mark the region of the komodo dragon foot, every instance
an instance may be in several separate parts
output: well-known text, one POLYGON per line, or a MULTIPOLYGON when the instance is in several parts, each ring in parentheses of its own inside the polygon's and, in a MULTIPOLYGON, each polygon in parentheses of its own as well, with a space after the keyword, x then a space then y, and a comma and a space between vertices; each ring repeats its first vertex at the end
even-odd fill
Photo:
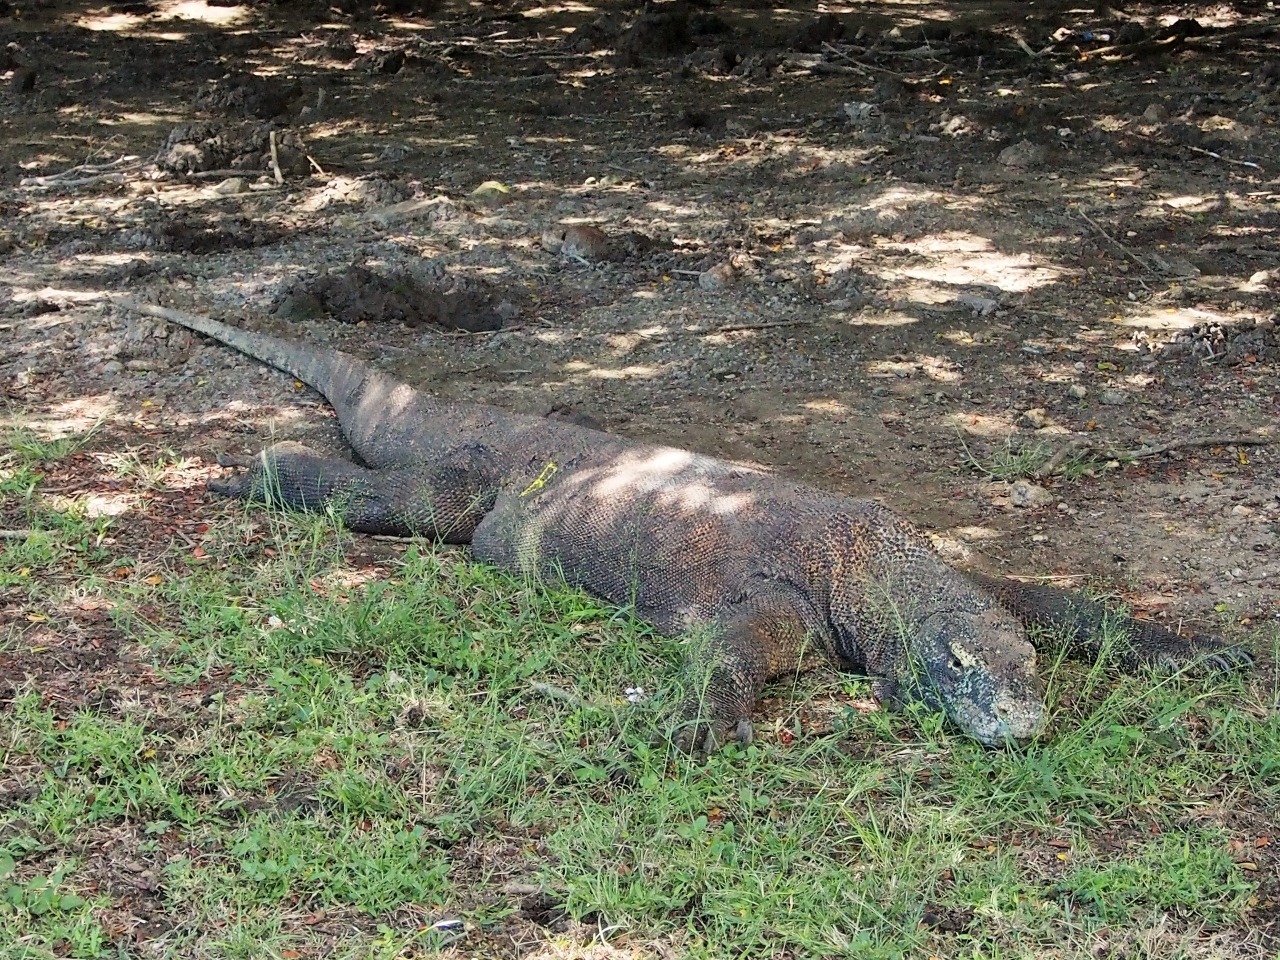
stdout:
POLYGON ((218 456, 219 465, 245 469, 241 474, 208 483, 210 491, 239 499, 255 500, 299 510, 331 511, 353 531, 405 536, 424 535, 450 543, 469 543, 477 525, 493 507, 498 490, 481 448, 463 450, 458 462, 438 466, 418 465, 375 470, 325 456, 299 443, 283 442, 266 449, 258 457, 218 456))
POLYGON ((704 756, 734 740, 745 746, 752 742, 753 730, 749 717, 767 680, 798 670, 805 649, 813 647, 821 623, 808 600, 790 584, 762 578, 746 581, 740 592, 725 603, 687 668, 688 691, 678 713, 681 719, 672 735, 673 745, 682 752, 704 756))

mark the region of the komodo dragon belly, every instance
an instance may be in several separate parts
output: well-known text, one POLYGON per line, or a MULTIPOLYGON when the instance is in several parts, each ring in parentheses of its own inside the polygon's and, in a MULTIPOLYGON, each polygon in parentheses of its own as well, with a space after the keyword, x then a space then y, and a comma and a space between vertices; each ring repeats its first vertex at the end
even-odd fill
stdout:
POLYGON ((717 607, 753 577, 802 578, 795 521, 778 509, 779 483, 762 472, 672 448, 632 447, 570 465, 532 483, 529 489, 502 495, 471 540, 476 557, 522 573, 558 576, 602 598, 633 607, 636 613, 667 633, 676 634, 709 621, 717 607))

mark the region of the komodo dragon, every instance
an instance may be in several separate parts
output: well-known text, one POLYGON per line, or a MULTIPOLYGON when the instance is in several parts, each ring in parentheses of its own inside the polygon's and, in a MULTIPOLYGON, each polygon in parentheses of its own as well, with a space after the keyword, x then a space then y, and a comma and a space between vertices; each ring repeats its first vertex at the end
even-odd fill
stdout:
MULTIPOLYGON (((1096 656, 1106 608, 1075 594, 952 570, 909 523, 876 503, 834 495, 754 469, 673 448, 630 442, 577 424, 427 397, 350 355, 241 329, 210 319, 124 300, 126 308, 179 323, 298 378, 323 394, 334 407, 345 438, 367 467, 322 456, 297 443, 278 443, 253 459, 225 458, 222 464, 249 469, 209 488, 232 497, 272 500, 297 509, 335 509, 350 529, 368 533, 427 536, 471 547, 476 558, 519 573, 558 576, 608 601, 626 605, 666 634, 700 637, 689 667, 692 683, 675 739, 679 748, 709 752, 730 738, 750 741, 750 714, 767 680, 799 670, 804 653, 819 651, 839 666, 870 674, 877 699, 899 705, 917 700, 942 711, 965 733, 987 745, 1032 738, 1043 726, 1042 690, 1027 626, 1048 626, 1067 637, 1073 653, 1096 656)), ((1132 640, 1121 660, 1128 667, 1154 663, 1184 664, 1199 658, 1217 670, 1249 665, 1249 654, 1208 637, 1184 639, 1149 622, 1117 618, 1132 640)))

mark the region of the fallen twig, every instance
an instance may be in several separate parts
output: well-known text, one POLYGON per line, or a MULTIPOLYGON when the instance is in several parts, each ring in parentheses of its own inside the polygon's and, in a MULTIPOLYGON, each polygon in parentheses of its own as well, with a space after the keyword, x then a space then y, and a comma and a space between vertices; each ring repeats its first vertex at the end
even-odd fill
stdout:
POLYGON ((877 72, 903 78, 906 74, 873 64, 869 64, 855 59, 847 53, 825 41, 822 45, 824 50, 846 61, 851 65, 864 73, 877 72))
POLYGON ((278 157, 277 140, 276 132, 273 128, 269 134, 271 165, 276 181, 278 185, 283 185, 284 179, 280 166, 278 157))
POLYGON ((20 186, 28 189, 39 190, 46 190, 56 188, 65 188, 82 186, 105 182, 121 183, 127 179, 127 174, 123 172, 114 172, 95 175, 77 179, 59 179, 41 183, 33 183, 28 181, 46 179, 44 178, 26 178, 20 182, 20 186))
POLYGON ((1249 445, 1266 445, 1273 442, 1273 438, 1256 436, 1232 436, 1228 437, 1206 437, 1177 440, 1158 445, 1140 447, 1110 459, 1141 459, 1160 455, 1173 450, 1192 447, 1234 446, 1249 445))
POLYGON ((1239 436, 1218 436, 1186 438, 1162 444, 1145 446, 1126 451, 1117 451, 1097 445, 1088 440, 1078 439, 1060 448, 1035 472, 1035 479, 1044 479, 1053 475, 1065 461, 1075 455, 1092 455, 1100 460, 1133 461, 1150 458, 1180 449, 1200 447, 1251 446, 1266 445, 1274 442, 1274 438, 1254 435, 1239 436))
MULTIPOLYGON (((1154 272, 1149 264, 1133 250, 1113 237, 1083 210, 1077 210, 1080 216, 1088 223, 1102 236, 1122 252, 1145 271, 1154 272)), ((1156 257, 1157 264, 1163 268, 1165 272, 1172 272, 1161 258, 1156 257)))
POLYGON ((1220 161, 1262 171, 1265 169, 1260 165, 1250 161, 1238 160, 1224 156, 1218 153, 1202 148, 1194 146, 1189 146, 1189 150, 1211 157, 1220 161))
POLYGON ((108 172, 123 173, 115 168, 127 163, 140 162, 140 157, 133 155, 123 155, 115 160, 104 164, 81 164, 67 169, 55 174, 22 178, 18 185, 31 187, 52 186, 60 183, 75 184, 93 181, 96 177, 72 180, 73 175, 78 174, 102 175, 108 172))
POLYGON ((1063 446, 1035 471, 1034 475, 1035 479, 1044 479, 1053 475, 1065 461, 1073 455, 1090 449, 1090 444, 1084 441, 1076 440, 1063 446))
POLYGON ((24 539, 31 535, 33 531, 29 529, 12 529, 10 530, 0 530, 0 539, 24 539))

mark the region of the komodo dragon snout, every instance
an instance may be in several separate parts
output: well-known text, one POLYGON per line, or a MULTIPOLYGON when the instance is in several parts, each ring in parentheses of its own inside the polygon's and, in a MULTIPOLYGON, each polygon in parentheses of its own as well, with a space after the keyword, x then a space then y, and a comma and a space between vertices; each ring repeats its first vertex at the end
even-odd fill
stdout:
MULTIPOLYGON (((943 710, 964 733, 989 746, 1031 739, 1043 729, 1045 717, 1042 684, 1035 670, 1036 655, 1019 622, 997 608, 978 612, 944 612, 931 614, 922 622, 914 639, 911 659, 921 685, 915 694, 927 704, 943 710)), ((909 691, 899 691, 900 698, 909 691)))

